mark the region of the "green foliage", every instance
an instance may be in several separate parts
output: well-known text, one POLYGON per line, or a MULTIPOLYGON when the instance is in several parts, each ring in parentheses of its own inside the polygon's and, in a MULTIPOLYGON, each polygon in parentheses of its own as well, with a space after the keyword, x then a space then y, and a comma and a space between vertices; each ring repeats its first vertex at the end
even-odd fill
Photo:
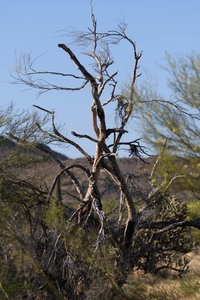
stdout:
POLYGON ((171 91, 171 98, 167 99, 158 93, 152 86, 148 84, 137 90, 139 101, 142 101, 144 109, 138 110, 142 121, 144 131, 144 135, 149 144, 153 145, 154 147, 159 148, 161 143, 166 139, 170 140, 169 148, 176 155, 191 157, 196 157, 199 150, 198 141, 199 125, 198 127, 199 113, 199 86, 197 83, 200 76, 199 59, 199 54, 192 53, 189 55, 178 55, 174 57, 168 54, 166 56, 168 66, 164 68, 170 75, 167 83, 171 91), (147 110, 149 113, 145 114, 147 110))
POLYGON ((47 227, 51 230, 54 231, 62 232, 63 229, 64 231, 65 225, 65 217, 64 215, 65 211, 65 207, 62 205, 58 205, 56 200, 55 199, 51 199, 49 204, 46 210, 45 222, 47 227))
POLYGON ((118 216, 118 201, 115 199, 105 199, 107 200, 102 200, 102 203, 105 213, 109 215, 109 214, 113 214, 112 215, 113 218, 118 216))
MULTIPOLYGON (((187 205, 188 207, 189 212, 188 214, 188 218, 189 220, 196 219, 198 216, 199 218, 200 212, 200 207, 198 201, 194 201, 196 200, 192 201, 188 201, 187 205)), ((194 240, 195 246, 200 245, 200 234, 199 230, 195 228, 191 228, 191 233, 194 240)))
POLYGON ((188 219, 194 219, 198 217, 199 217, 200 211, 200 206, 197 200, 196 202, 195 200, 193 201, 189 201, 187 202, 187 206, 189 211, 188 215, 188 219))

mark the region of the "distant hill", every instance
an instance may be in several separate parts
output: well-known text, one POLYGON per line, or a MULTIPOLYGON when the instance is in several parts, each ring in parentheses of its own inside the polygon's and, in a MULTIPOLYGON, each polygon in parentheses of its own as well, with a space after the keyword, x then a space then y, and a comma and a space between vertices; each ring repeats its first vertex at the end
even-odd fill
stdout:
MULTIPOLYGON (((50 186, 60 170, 59 166, 45 155, 46 154, 32 147, 27 149, 19 145, 12 140, 6 137, 0 136, 0 161, 2 161, 8 157, 10 152, 20 147, 20 153, 32 154, 44 158, 38 168, 39 171, 47 185, 50 186)), ((138 189, 145 190, 149 189, 149 184, 147 179, 156 160, 156 155, 145 159, 146 164, 136 158, 118 158, 118 162, 122 171, 127 175, 131 174, 133 175, 134 183, 138 189)), ((99 190, 103 199, 119 199, 119 192, 118 188, 112 184, 107 173, 102 169, 99 180, 99 190)), ((59 159, 67 166, 77 165, 81 164, 90 170, 91 166, 87 159, 83 157, 72 159, 60 153, 53 150, 48 146, 44 144, 40 144, 41 147, 50 151, 53 157, 59 159)), ((63 200, 68 201, 74 201, 72 197, 68 195, 74 195, 74 187, 71 181, 64 173, 61 179, 63 200)), ((190 191, 184 189, 184 186, 179 186, 179 182, 175 181, 169 190, 179 198, 187 200, 194 198, 190 191)), ((86 192, 88 184, 88 180, 86 174, 79 168, 74 167, 71 170, 78 180, 83 188, 84 192, 86 192)), ((182 159, 177 157, 181 164, 182 159)))
MULTIPOLYGON (((33 147, 28 149, 28 150, 22 146, 18 145, 17 143, 10 139, 6 137, 2 136, 0 136, 0 156, 1 160, 5 158, 9 152, 13 150, 17 147, 21 147, 22 151, 26 152, 27 151, 31 152, 31 153, 40 155, 41 156, 46 156, 42 152, 38 150, 33 147)), ((62 160, 66 160, 69 158, 63 154, 60 153, 53 150, 48 146, 44 144, 39 144, 42 148, 47 150, 51 152, 53 157, 62 160)))

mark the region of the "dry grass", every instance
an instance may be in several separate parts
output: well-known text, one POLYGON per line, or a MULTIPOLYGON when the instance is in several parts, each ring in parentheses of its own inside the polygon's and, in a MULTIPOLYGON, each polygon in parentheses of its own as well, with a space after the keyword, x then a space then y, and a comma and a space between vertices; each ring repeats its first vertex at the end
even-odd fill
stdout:
POLYGON ((143 289, 143 293, 141 293, 141 299, 162 300, 200 300, 200 247, 188 253, 187 257, 190 259, 189 266, 189 272, 180 279, 175 273, 171 272, 165 273, 165 279, 159 275, 145 274, 140 271, 136 271, 130 275, 128 283, 124 287, 125 291, 130 295, 134 295, 134 290, 139 289, 143 289))

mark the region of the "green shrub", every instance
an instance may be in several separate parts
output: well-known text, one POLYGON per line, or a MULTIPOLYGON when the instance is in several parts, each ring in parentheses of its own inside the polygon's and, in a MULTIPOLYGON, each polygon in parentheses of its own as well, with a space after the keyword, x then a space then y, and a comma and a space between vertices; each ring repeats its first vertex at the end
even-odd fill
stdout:
MULTIPOLYGON (((190 201, 187 203, 188 211, 189 211, 188 216, 187 218, 190 219, 194 219, 198 217, 199 217, 200 213, 200 203, 199 203, 196 201, 190 201)), ((195 245, 200 245, 200 230, 199 230, 195 228, 191 228, 191 231, 192 237, 194 240, 195 245)))

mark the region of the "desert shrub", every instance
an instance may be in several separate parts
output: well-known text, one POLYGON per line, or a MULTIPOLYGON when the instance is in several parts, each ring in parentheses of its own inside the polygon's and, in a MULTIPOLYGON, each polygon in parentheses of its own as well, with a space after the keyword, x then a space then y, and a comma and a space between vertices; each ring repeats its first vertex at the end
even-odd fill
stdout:
POLYGON ((133 264, 136 269, 142 269, 146 273, 156 273, 164 269, 172 269, 177 271, 181 274, 187 270, 187 262, 181 266, 177 265, 178 258, 184 253, 189 252, 193 247, 190 230, 186 227, 177 227, 166 231, 162 231, 155 233, 155 230, 147 228, 153 222, 166 220, 183 220, 187 217, 188 209, 185 202, 177 200, 174 196, 164 195, 160 194, 159 197, 153 200, 149 208, 149 212, 141 211, 141 222, 146 222, 146 228, 138 230, 134 240, 134 245, 133 249, 137 249, 132 254, 133 264))

